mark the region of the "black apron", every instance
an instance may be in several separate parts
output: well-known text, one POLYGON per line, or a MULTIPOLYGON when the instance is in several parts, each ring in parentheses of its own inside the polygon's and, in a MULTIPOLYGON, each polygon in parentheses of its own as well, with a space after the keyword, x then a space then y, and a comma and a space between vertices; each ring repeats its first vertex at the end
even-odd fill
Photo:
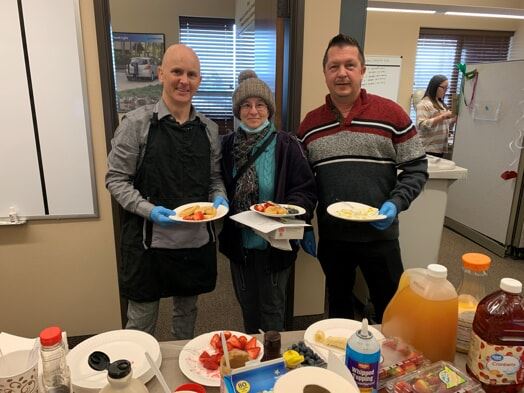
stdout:
MULTIPOLYGON (((124 210, 121 241, 122 261, 119 272, 120 291, 123 296, 134 301, 148 302, 171 296, 189 296, 209 292, 215 288, 217 273, 216 250, 214 234, 211 225, 192 223, 177 223, 164 228, 130 212, 124 210), (195 247, 188 248, 189 241, 195 247)), ((143 197, 155 205, 173 209, 186 203, 207 201, 209 197, 211 150, 205 126, 198 117, 181 125, 169 117, 158 120, 158 115, 154 112, 149 130, 144 158, 133 181, 134 186, 143 197)))

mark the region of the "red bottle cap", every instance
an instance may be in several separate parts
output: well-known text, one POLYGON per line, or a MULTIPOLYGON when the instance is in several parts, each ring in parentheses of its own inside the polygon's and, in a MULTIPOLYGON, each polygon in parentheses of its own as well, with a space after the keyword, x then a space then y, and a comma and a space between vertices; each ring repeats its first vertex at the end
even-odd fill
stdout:
POLYGON ((62 340, 62 332, 60 328, 55 326, 51 327, 49 327, 41 331, 40 335, 39 336, 41 344, 41 345, 46 346, 52 346, 56 344, 62 340))

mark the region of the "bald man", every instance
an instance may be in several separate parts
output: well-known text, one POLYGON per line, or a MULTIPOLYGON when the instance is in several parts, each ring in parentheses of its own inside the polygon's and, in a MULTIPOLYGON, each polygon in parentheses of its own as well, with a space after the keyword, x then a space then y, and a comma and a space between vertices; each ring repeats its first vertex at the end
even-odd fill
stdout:
POLYGON ((169 47, 165 52, 159 72, 159 79, 163 86, 161 99, 155 104, 141 107, 126 114, 115 132, 108 160, 106 187, 124 210, 120 245, 122 259, 119 268, 119 283, 122 296, 128 299, 127 322, 126 328, 140 330, 153 334, 157 322, 159 298, 173 297, 173 319, 172 332, 175 339, 189 339, 193 337, 197 312, 196 303, 198 294, 209 292, 215 289, 217 270, 214 226, 208 223, 178 223, 168 217, 176 214, 174 208, 192 202, 213 201, 214 205, 228 205, 220 172, 221 147, 218 136, 218 125, 194 109, 191 102, 201 82, 200 63, 196 53, 185 45, 177 44, 169 47))

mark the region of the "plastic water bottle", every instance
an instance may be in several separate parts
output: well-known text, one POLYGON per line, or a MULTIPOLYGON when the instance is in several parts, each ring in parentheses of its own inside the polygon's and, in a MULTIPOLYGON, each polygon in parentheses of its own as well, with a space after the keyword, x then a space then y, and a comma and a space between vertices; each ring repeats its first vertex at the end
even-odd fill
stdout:
POLYGON ((378 381, 380 354, 380 346, 376 339, 368 329, 368 323, 367 319, 363 319, 361 329, 354 333, 348 340, 346 347, 346 355, 345 359, 346 365, 352 374, 357 385, 361 393, 376 393, 378 388, 378 381))
POLYGON ((70 371, 66 361, 66 349, 62 339, 62 330, 58 327, 48 327, 41 332, 39 337, 41 345, 42 371, 42 380, 45 393, 68 393, 72 392, 71 385, 70 371))

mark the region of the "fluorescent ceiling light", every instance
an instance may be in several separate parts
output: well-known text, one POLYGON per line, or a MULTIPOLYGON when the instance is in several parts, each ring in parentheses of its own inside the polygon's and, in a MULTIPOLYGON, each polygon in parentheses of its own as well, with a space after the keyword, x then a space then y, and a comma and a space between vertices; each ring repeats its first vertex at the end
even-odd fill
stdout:
POLYGON ((367 10, 370 11, 391 12, 412 13, 433 14, 437 12, 434 10, 429 10, 409 9, 389 8, 368 7, 367 10))
POLYGON ((515 19, 524 20, 524 8, 479 7, 438 4, 420 3, 408 3, 401 1, 392 0, 388 1, 374 0, 368 0, 368 10, 372 11, 411 12, 444 15, 454 15, 480 17, 515 19))
POLYGON ((444 15, 464 16, 485 17, 499 18, 514 19, 524 19, 524 16, 517 15, 497 14, 485 13, 463 12, 454 12, 448 11, 444 13, 446 14, 444 15))

